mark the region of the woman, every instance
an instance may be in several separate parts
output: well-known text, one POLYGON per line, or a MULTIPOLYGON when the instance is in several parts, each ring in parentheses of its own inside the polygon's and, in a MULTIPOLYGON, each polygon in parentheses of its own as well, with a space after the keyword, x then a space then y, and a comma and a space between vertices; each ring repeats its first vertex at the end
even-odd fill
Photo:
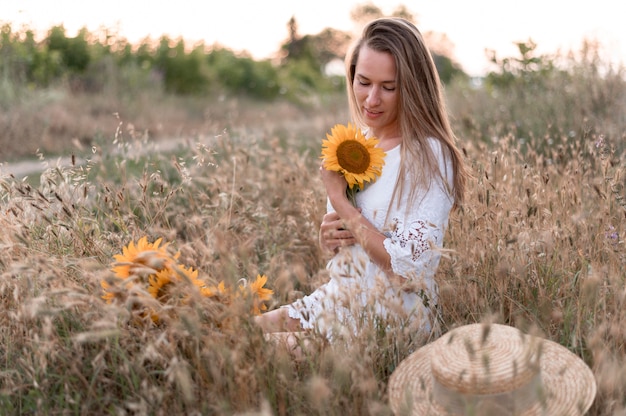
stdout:
POLYGON ((392 320, 427 338, 436 328, 437 285, 433 278, 440 258, 440 249, 451 209, 462 202, 467 174, 447 117, 439 79, 434 63, 418 29, 411 22, 398 18, 382 18, 373 21, 366 26, 361 37, 346 58, 347 82, 351 116, 367 137, 376 137, 379 141, 378 146, 386 153, 381 176, 356 194, 356 205, 346 197, 347 182, 340 173, 319 168, 328 196, 328 211, 321 224, 319 236, 320 245, 334 256, 327 265, 330 281, 304 298, 258 317, 257 322, 265 332, 279 334, 289 339, 293 334, 306 330, 315 330, 327 336, 330 340, 357 335, 364 327, 382 319, 388 323, 392 320))

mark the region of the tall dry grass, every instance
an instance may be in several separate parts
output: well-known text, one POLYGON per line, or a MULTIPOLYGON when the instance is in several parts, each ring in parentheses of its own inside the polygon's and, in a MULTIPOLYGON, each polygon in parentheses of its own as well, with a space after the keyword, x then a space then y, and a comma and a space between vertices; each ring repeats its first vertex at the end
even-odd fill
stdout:
MULTIPOLYGON (((333 124, 347 119, 342 100, 323 104, 303 118, 266 107, 248 121, 232 105, 229 129, 212 136, 195 135, 177 147, 164 151, 124 123, 86 154, 87 163, 66 168, 52 166, 36 178, 24 180, 1 176, 0 290, 0 408, 3 414, 114 414, 118 415, 213 414, 325 414, 391 414, 386 395, 387 379, 397 364, 413 350, 403 331, 375 326, 350 345, 327 346, 317 338, 303 361, 294 361, 259 332, 245 301, 225 305, 210 298, 194 297, 182 307, 134 298, 110 305, 103 300, 101 282, 112 279, 111 262, 126 244, 147 235, 151 241, 161 237, 180 253, 180 261, 200 271, 201 280, 234 284, 262 273, 270 277, 267 286, 275 291, 270 309, 309 292, 325 279, 325 260, 317 245, 317 229, 325 208, 325 197, 317 173, 320 141, 333 124), (156 323, 142 314, 142 306, 154 307, 163 319, 156 323)), ((625 218, 624 162, 617 123, 606 136, 600 123, 576 136, 549 133, 550 140, 503 135, 487 143, 482 136, 464 137, 461 143, 473 175, 466 204, 452 215, 445 245, 449 250, 438 271, 445 329, 477 321, 503 322, 557 341, 584 359, 595 372, 599 392, 589 415, 626 415, 626 331, 624 253, 625 218)))

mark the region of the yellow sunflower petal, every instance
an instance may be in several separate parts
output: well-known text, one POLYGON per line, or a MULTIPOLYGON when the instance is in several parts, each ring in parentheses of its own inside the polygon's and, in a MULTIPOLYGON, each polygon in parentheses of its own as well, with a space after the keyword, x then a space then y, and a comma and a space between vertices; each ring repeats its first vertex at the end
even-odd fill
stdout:
POLYGON ((103 295, 100 297, 108 303, 111 303, 115 297, 115 295, 109 291, 111 287, 107 282, 103 281, 100 282, 100 283, 103 290, 103 295))
POLYGON ((203 287, 201 291, 204 296, 211 297, 222 297, 227 300, 231 295, 231 291, 226 287, 224 281, 220 281, 217 286, 208 286, 203 287))
POLYGON ((263 302, 269 300, 273 294, 273 290, 269 289, 263 287, 268 280, 265 275, 257 275, 256 280, 244 286, 240 286, 240 295, 247 299, 251 295, 251 302, 252 314, 259 315, 262 311, 267 310, 267 306, 263 302))
POLYGON ((109 284, 107 281, 103 280, 100 283, 103 290, 101 297, 104 300, 109 304, 116 300, 123 300, 127 292, 132 288, 133 284, 131 283, 127 283, 120 287, 120 286, 109 284))
POLYGON ((274 291, 263 287, 266 283, 268 279, 265 275, 257 275, 256 280, 250 284, 250 290, 252 294, 257 296, 262 301, 271 299, 272 294, 273 295, 274 291))
POLYGON ((202 296, 210 297, 215 296, 211 288, 207 287, 205 282, 198 277, 200 271, 195 270, 191 267, 177 266, 175 270, 179 278, 179 280, 183 281, 193 289, 198 291, 202 296))
POLYGON ((158 272, 158 273, 149 277, 149 285, 147 290, 153 298, 158 299, 164 296, 163 290, 167 285, 172 283, 174 279, 172 275, 171 271, 166 269, 158 272))
POLYGON ((327 140, 322 140, 322 153, 321 157, 324 161, 324 168, 330 170, 339 172, 343 174, 350 188, 356 185, 363 189, 364 183, 373 181, 381 174, 384 163, 385 152, 376 146, 380 141, 374 137, 367 139, 359 129, 348 122, 347 126, 339 124, 334 126, 331 130, 331 134, 327 134, 327 140))
POLYGON ((149 243, 146 235, 137 241, 137 244, 131 241, 126 247, 123 247, 122 254, 118 254, 112 255, 115 261, 112 265, 111 269, 117 277, 124 278, 128 278, 135 271, 140 271, 145 272, 146 269, 152 269, 156 271, 162 270, 172 266, 180 253, 173 256, 172 257, 168 251, 169 242, 161 246, 162 238, 157 239, 154 243, 149 243))

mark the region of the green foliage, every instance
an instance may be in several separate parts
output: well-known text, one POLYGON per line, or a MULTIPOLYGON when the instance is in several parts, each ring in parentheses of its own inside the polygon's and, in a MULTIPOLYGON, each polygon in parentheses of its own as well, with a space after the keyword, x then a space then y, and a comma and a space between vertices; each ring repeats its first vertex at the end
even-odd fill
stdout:
POLYGON ((327 90, 337 84, 327 81, 322 74, 322 63, 334 58, 347 39, 341 40, 340 32, 325 31, 324 36, 307 38, 292 46, 292 60, 277 65, 268 60, 256 61, 245 55, 238 55, 228 49, 219 47, 208 48, 202 44, 189 48, 182 39, 174 41, 164 35, 156 47, 148 40, 134 46, 124 40, 108 35, 102 40, 83 29, 74 37, 67 36, 64 26, 53 26, 42 41, 36 42, 32 31, 13 32, 10 24, 5 24, 0 31, 0 67, 3 78, 17 85, 32 85, 35 89, 68 82, 73 92, 100 93, 106 88, 114 88, 118 93, 128 94, 157 80, 162 84, 160 88, 169 93, 179 95, 204 95, 214 92, 236 95, 247 95, 257 99, 272 100, 287 93, 295 99, 304 92, 303 85, 307 91, 316 89, 327 90), (333 43, 333 53, 322 46, 333 43), (292 66, 294 60, 299 63, 292 66))
POLYGON ((436 53, 432 53, 434 62, 438 73, 442 83, 447 84, 451 83, 455 78, 459 78, 467 81, 467 76, 458 65, 453 60, 446 56, 436 53))
POLYGON ((76 37, 70 38, 66 37, 64 26, 55 26, 49 32, 47 39, 47 44, 49 52, 53 54, 57 51, 61 58, 62 63, 67 70, 71 72, 80 73, 84 72, 89 64, 91 58, 90 53, 91 53, 88 41, 89 32, 83 28, 76 37))
POLYGON ((280 94, 280 87, 277 69, 268 61, 261 61, 257 62, 246 56, 238 56, 228 49, 215 49, 206 56, 206 62, 209 70, 217 86, 226 92, 249 95, 249 96, 260 99, 274 99, 280 94))
POLYGON ((516 45, 521 57, 506 57, 501 60, 497 58, 495 52, 492 53, 491 62, 499 67, 498 71, 490 72, 487 76, 485 81, 488 86, 499 87, 506 87, 516 83, 522 82, 529 85, 536 81, 541 81, 548 75, 557 70, 555 63, 553 58, 547 55, 536 56, 534 53, 537 45, 530 40, 527 42, 518 42, 516 45))
POLYGON ((192 94, 202 94, 207 92, 209 81, 203 72, 203 56, 204 52, 200 46, 187 53, 184 41, 180 39, 173 48, 170 45, 170 41, 167 37, 163 37, 156 52, 155 61, 155 69, 160 70, 163 74, 163 79, 166 92, 185 95, 192 94))
POLYGON ((304 60, 294 60, 286 63, 283 68, 283 78, 285 81, 285 93, 294 98, 303 95, 308 95, 315 91, 317 87, 322 85, 323 77, 318 68, 314 68, 304 60))
MULTIPOLYGON (((126 40, 107 33, 94 35, 84 28, 74 37, 68 36, 63 25, 52 27, 43 40, 37 41, 32 30, 13 31, 10 24, 5 24, 0 30, 0 67, 4 82, 0 94, 9 97, 16 93, 11 85, 44 88, 56 85, 67 85, 73 93, 101 94, 105 89, 114 94, 129 95, 149 86, 172 94, 184 96, 194 95, 199 96, 215 93, 230 95, 245 95, 256 99, 269 100, 284 97, 299 102, 305 101, 304 95, 314 92, 342 91, 343 83, 325 73, 325 65, 334 60, 342 60, 352 38, 348 33, 328 28, 315 35, 299 36, 296 23, 293 18, 289 25, 290 37, 280 48, 281 62, 266 60, 257 61, 244 54, 239 55, 228 49, 215 46, 211 48, 201 44, 190 47, 181 39, 175 41, 164 35, 156 45, 147 39, 138 45, 131 45, 126 40)), ((462 73, 448 57, 435 55, 436 63, 445 84, 462 73)))
POLYGON ((34 34, 30 29, 22 32, 14 32, 9 24, 4 24, 0 29, 0 79, 5 86, 11 85, 14 87, 9 90, 0 91, 0 99, 6 99, 10 97, 11 91, 17 93, 16 89, 21 85, 28 85, 47 86, 50 81, 61 74, 61 63, 58 54, 48 53, 45 47, 39 47, 34 38, 34 34))
POLYGON ((314 44, 314 37, 307 35, 300 37, 297 33, 294 19, 292 18, 291 36, 289 41, 283 44, 281 48, 285 55, 284 62, 295 61, 305 62, 309 66, 317 71, 321 71, 321 61, 314 44))
MULTIPOLYGON (((579 142, 601 133, 618 139, 626 129, 626 84, 626 70, 622 67, 604 67, 599 55, 598 45, 588 45, 577 58, 571 54, 566 58, 548 55, 537 55, 535 43, 518 43, 519 56, 499 59, 494 55, 491 61, 498 67, 477 84, 473 85, 458 81, 458 89, 447 89, 450 95, 459 135, 478 137, 486 143, 495 143, 510 135, 525 144, 520 151, 524 151, 532 141, 535 150, 547 155, 554 149, 554 145, 559 142, 579 142)), ((620 150, 624 145, 622 140, 616 140, 616 144, 620 150)))

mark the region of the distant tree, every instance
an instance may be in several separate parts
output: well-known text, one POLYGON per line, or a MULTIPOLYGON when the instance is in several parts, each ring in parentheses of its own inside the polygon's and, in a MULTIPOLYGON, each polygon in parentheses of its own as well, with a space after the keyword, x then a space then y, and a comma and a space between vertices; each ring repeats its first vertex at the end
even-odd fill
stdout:
POLYGON ((133 54, 133 49, 130 44, 125 50, 124 52, 130 58, 134 57, 137 63, 141 67, 152 67, 154 64, 155 58, 152 51, 151 43, 149 39, 144 39, 138 46, 133 54))
POLYGON ((19 37, 12 30, 10 24, 5 24, 0 27, 0 81, 5 82, 9 80, 20 82, 25 82, 28 70, 28 59, 25 55, 19 41, 19 37))
POLYGON ((215 48, 207 55, 206 60, 211 76, 214 81, 216 88, 223 88, 223 91, 238 94, 243 94, 260 99, 274 99, 280 94, 280 85, 276 68, 267 60, 257 62, 248 56, 237 56, 230 50, 223 48, 215 48))
POLYGON ((392 15, 397 17, 401 17, 412 22, 416 22, 416 19, 413 13, 404 5, 399 5, 392 13, 392 15))
POLYGON ((432 53, 433 59, 438 73, 442 83, 446 84, 450 83, 454 79, 459 77, 463 78, 467 78, 467 74, 462 70, 460 66, 449 57, 448 56, 432 53))
POLYGON ((316 68, 316 71, 321 72, 321 63, 319 59, 314 40, 311 35, 300 36, 298 32, 298 25, 296 19, 292 16, 288 23, 288 39, 281 45, 281 49, 283 57, 283 64, 289 61, 306 61, 312 68, 316 68))
MULTIPOLYGON (((451 55, 452 46, 446 36, 436 36, 433 32, 423 33, 433 56, 434 61, 441 79, 443 83, 448 83, 454 78, 460 76, 466 76, 458 64, 452 60, 451 55)), ((356 5, 351 12, 351 19, 360 27, 371 20, 385 16, 380 8, 370 2, 368 3, 356 5)), ((391 12, 391 16, 403 18, 411 22, 416 23, 415 15, 404 5, 400 5, 391 12)))
POLYGON ((335 59, 343 59, 347 48, 353 38, 349 32, 343 31, 328 27, 317 34, 312 34, 300 36, 296 20, 293 16, 288 23, 289 38, 280 46, 283 53, 283 58, 287 60, 308 60, 318 67, 322 67, 335 59))
POLYGON ((487 85, 498 87, 507 87, 514 83, 525 83, 529 86, 539 86, 547 79, 550 74, 554 73, 557 69, 553 58, 547 55, 536 55, 536 50, 537 44, 530 39, 526 42, 516 42, 520 57, 507 57, 499 59, 495 51, 490 51, 490 62, 495 65, 497 69, 488 73, 486 80, 487 85))
POLYGON ((156 64, 163 74, 166 91, 178 94, 197 94, 206 93, 208 86, 208 79, 203 73, 204 52, 203 47, 197 47, 189 53, 186 52, 185 43, 183 39, 179 39, 176 43, 174 47, 170 46, 172 42, 167 36, 161 38, 156 54, 156 64))
POLYGON ((337 59, 343 60, 347 49, 353 38, 349 33, 331 28, 325 28, 319 33, 311 37, 311 41, 315 52, 317 61, 323 66, 337 59))
POLYGON ((381 9, 377 6, 371 2, 367 2, 369 3, 359 4, 353 7, 350 13, 351 20, 359 26, 359 27, 372 20, 378 18, 383 17, 384 15, 381 9))
POLYGON ((82 28, 79 32, 76 37, 72 38, 66 36, 65 27, 62 25, 51 28, 48 34, 47 40, 48 50, 51 52, 56 52, 60 54, 63 65, 71 72, 78 73, 84 72, 90 62, 90 54, 88 38, 89 33, 86 28, 82 28))
POLYGON ((467 77, 467 76, 458 63, 452 58, 454 46, 446 35, 437 32, 429 31, 422 34, 432 55, 440 77, 443 83, 446 84, 458 77, 467 77))

